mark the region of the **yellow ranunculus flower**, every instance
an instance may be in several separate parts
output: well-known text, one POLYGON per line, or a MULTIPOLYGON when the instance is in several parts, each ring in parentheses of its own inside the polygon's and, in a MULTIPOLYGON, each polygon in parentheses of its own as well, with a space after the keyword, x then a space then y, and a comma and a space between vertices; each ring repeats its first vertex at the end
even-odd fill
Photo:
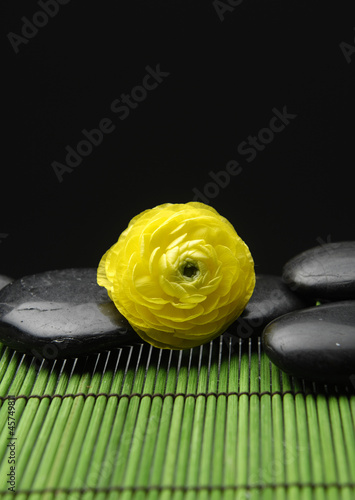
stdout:
POLYGON ((220 335, 241 313, 251 297, 255 284, 254 263, 248 247, 237 234, 231 223, 210 206, 197 202, 191 202, 184 204, 173 204, 167 203, 145 211, 133 218, 116 243, 103 255, 98 268, 98 284, 107 288, 109 296, 137 333, 146 341, 159 348, 183 349, 201 345, 220 335))

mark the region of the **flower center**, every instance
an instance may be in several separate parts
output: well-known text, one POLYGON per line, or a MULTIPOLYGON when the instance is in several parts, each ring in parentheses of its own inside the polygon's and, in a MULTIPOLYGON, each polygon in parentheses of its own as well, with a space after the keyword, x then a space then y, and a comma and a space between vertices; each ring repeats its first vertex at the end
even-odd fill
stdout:
POLYGON ((180 272, 184 278, 192 279, 196 279, 200 272, 198 267, 197 264, 191 261, 185 261, 180 268, 180 272))

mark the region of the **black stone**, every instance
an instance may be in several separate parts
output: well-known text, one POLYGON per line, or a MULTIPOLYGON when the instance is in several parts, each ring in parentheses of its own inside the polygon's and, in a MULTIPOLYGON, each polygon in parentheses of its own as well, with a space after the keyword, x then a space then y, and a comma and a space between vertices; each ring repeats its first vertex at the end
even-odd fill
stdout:
POLYGON ((0 290, 10 283, 13 282, 13 279, 7 276, 3 275, 0 274, 0 290))
POLYGON ((273 363, 286 372, 296 377, 326 382, 337 382, 349 379, 355 383, 355 301, 344 301, 330 303, 292 312, 274 320, 264 329, 262 336, 263 348, 273 363))
POLYGON ((260 335, 263 329, 269 322, 278 317, 289 312, 306 307, 305 302, 288 288, 279 276, 269 275, 257 275, 255 288, 252 296, 246 307, 240 317, 229 327, 228 332, 242 338, 247 338, 256 335, 260 335))
POLYGON ((68 269, 51 271, 24 277, 8 285, 0 291, 0 341, 19 351, 28 353, 40 358, 52 359, 56 358, 75 357, 93 352, 105 351, 120 346, 143 342, 130 326, 126 319, 122 316, 108 296, 107 291, 96 283, 96 269, 68 269))
POLYGON ((304 251, 296 256, 285 264, 282 275, 285 282, 292 290, 309 298, 323 300, 334 300, 355 299, 355 241, 330 243, 304 251))

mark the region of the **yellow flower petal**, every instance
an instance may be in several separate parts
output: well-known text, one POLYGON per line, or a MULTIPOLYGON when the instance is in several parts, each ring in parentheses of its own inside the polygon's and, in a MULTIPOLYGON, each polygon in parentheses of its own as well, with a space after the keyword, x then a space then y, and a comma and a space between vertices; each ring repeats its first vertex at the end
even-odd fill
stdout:
POLYGON ((159 348, 184 349, 200 345, 216 338, 241 314, 252 294, 255 284, 254 263, 248 247, 237 234, 231 223, 210 206, 197 202, 190 202, 185 204, 163 204, 143 212, 132 219, 117 241, 103 256, 98 266, 97 277, 98 284, 105 287, 116 306, 143 339, 159 348))

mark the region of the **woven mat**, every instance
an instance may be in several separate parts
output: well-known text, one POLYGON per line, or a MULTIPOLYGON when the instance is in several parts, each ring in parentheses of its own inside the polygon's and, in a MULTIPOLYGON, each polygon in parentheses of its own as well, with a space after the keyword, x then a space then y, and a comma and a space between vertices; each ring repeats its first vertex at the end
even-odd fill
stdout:
POLYGON ((41 364, 38 360, 1 346, 0 371, 0 493, 2 499, 116 499, 224 498, 229 499, 355 499, 355 389, 352 384, 339 387, 308 383, 287 376, 270 363, 257 340, 239 340, 226 335, 209 344, 187 351, 159 350, 142 344, 80 359, 47 361, 41 364), (15 459, 14 481, 15 493, 9 491, 10 456, 15 459))

